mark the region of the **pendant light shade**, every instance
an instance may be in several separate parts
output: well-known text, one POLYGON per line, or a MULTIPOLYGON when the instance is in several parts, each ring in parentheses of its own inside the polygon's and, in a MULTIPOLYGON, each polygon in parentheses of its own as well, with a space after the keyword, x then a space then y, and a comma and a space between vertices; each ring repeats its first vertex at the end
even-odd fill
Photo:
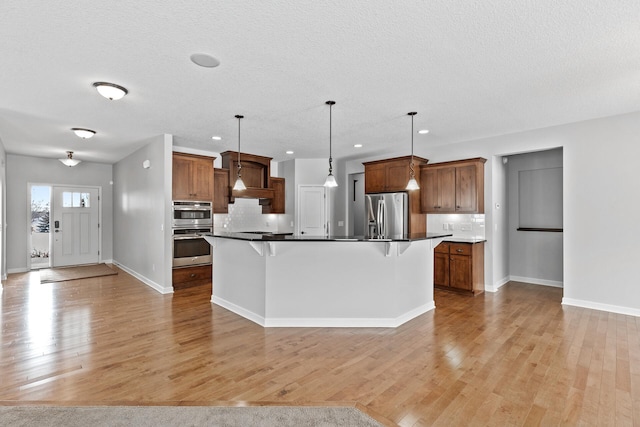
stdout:
POLYGON ((332 173, 332 137, 331 133, 332 127, 332 106, 335 105, 335 101, 326 101, 326 103, 330 108, 330 115, 329 138, 329 172, 324 184, 324 186, 330 188, 337 187, 338 185, 336 180, 332 173))
POLYGON ((103 82, 96 82, 92 84, 96 89, 100 95, 110 100, 118 100, 124 97, 128 93, 127 89, 119 85, 113 83, 103 82))
POLYGON ((73 156, 73 151, 67 151, 67 158, 62 159, 58 159, 65 165, 71 167, 75 166, 81 162, 80 160, 73 159, 72 154, 73 156))
POLYGON ((241 168, 242 168, 240 160, 240 143, 241 139, 240 138, 240 120, 245 117, 241 115, 237 115, 234 117, 238 119, 238 150, 237 173, 237 178, 233 187, 233 190, 240 191, 246 190, 246 187, 241 177, 241 168))
POLYGON ((406 187, 406 190, 411 191, 420 189, 417 180, 415 179, 415 175, 413 157, 413 145, 414 123, 414 117, 418 112, 409 112, 408 115, 411 116, 411 149, 410 172, 410 178, 406 187))

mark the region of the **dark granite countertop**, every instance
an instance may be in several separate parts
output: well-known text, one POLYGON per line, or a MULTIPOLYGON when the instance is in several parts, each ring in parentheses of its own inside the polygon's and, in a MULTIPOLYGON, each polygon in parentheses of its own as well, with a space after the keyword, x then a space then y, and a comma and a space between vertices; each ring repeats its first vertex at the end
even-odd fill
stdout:
POLYGON ((451 237, 453 234, 441 233, 421 233, 402 235, 387 236, 386 238, 373 238, 361 236, 322 236, 296 235, 285 233, 262 234, 258 233, 228 232, 224 232, 214 231, 213 236, 215 237, 251 241, 289 241, 306 242, 339 241, 374 242, 397 241, 416 241, 430 239, 451 237))

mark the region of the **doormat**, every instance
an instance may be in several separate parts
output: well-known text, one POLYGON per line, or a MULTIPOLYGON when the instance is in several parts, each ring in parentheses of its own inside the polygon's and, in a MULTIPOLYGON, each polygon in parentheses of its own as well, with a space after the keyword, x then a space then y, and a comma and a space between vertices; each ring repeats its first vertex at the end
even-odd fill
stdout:
POLYGON ((89 265, 43 269, 39 270, 41 283, 48 283, 65 281, 103 276, 114 275, 119 273, 105 264, 92 264, 94 265, 89 265))

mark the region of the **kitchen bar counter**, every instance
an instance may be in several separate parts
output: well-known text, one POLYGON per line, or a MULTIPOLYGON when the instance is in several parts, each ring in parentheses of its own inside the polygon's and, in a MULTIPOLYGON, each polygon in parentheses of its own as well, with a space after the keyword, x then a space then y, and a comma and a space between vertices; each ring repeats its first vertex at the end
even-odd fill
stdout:
POLYGON ((286 233, 252 232, 221 232, 215 231, 212 236, 222 238, 253 241, 278 241, 301 242, 340 242, 344 241, 365 242, 379 242, 383 241, 400 242, 409 242, 423 240, 442 238, 453 238, 451 233, 422 233, 387 236, 383 238, 376 238, 361 236, 325 236, 295 235, 286 233))
POLYGON ((426 234, 415 236, 398 236, 394 239, 366 239, 359 237, 271 236, 249 233, 218 233, 204 237, 213 245, 213 284, 211 301, 264 327, 396 327, 422 314, 435 308, 433 296, 433 269, 434 249, 448 234, 426 234))

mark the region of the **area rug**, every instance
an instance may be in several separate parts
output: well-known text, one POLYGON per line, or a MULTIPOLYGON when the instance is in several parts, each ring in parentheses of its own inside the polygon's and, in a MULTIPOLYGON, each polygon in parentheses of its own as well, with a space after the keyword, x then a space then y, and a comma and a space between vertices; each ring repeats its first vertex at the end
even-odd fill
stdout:
POLYGON ((105 264, 91 264, 93 265, 88 265, 68 267, 63 267, 44 269, 39 270, 41 283, 46 283, 66 281, 80 279, 119 274, 118 272, 105 264))
POLYGON ((326 427, 334 426, 373 427, 384 426, 353 407, 299 407, 279 406, 245 407, 159 406, 96 406, 88 407, 0 406, 0 425, 16 427, 47 426, 83 427, 150 426, 231 426, 326 427))

